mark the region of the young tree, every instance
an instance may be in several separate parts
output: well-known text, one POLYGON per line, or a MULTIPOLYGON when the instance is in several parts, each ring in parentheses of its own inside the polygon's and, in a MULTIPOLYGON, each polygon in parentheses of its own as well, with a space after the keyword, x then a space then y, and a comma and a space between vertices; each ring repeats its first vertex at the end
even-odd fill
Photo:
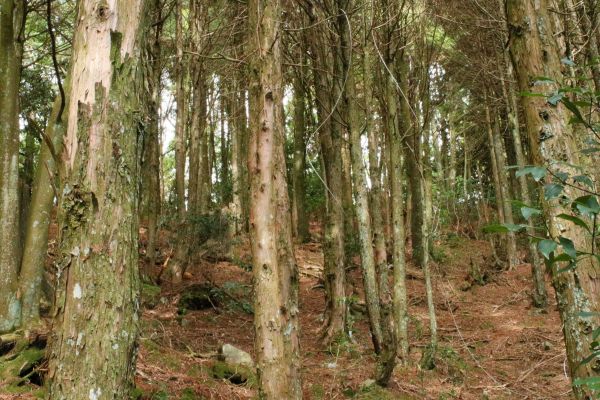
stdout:
POLYGON ((141 130, 140 101, 137 95, 143 93, 139 51, 144 42, 146 2, 142 0, 119 0, 109 3, 103 1, 83 0, 79 4, 72 59, 68 122, 63 155, 65 176, 59 204, 60 254, 57 264, 60 279, 55 306, 54 330, 48 370, 49 394, 52 399, 85 399, 128 398, 134 376, 139 303, 138 254, 138 192, 140 137, 141 130))
POLYGON ((283 87, 281 65, 280 32, 281 5, 279 0, 251 0, 248 4, 250 31, 249 40, 253 50, 250 66, 250 113, 251 119, 250 140, 248 148, 248 166, 250 177, 250 226, 252 242, 255 306, 254 324, 255 328, 255 343, 259 381, 259 397, 267 399, 302 399, 300 379, 297 315, 297 272, 291 242, 291 223, 283 149, 284 135, 283 106, 283 87))

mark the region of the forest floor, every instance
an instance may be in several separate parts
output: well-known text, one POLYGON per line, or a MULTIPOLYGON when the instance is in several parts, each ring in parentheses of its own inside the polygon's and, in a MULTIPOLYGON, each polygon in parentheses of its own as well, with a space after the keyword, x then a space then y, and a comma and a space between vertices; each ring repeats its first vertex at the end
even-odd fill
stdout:
MULTIPOLYGON (((361 280, 358 268, 351 271, 350 279, 355 291, 351 321, 353 332, 352 339, 327 350, 318 340, 324 306, 324 293, 319 279, 324 261, 319 243, 297 245, 296 254, 301 273, 300 294, 301 345, 304 399, 341 399, 569 399, 570 395, 560 323, 552 289, 548 284, 551 300, 547 311, 541 312, 530 305, 530 266, 524 263, 513 271, 496 273, 487 270, 486 262, 490 252, 489 243, 451 236, 436 247, 442 259, 435 266, 435 296, 440 343, 435 369, 427 372, 418 368, 420 355, 429 338, 424 282, 419 271, 409 268, 411 366, 397 367, 388 388, 364 387, 363 383, 372 376, 374 359, 366 317, 361 312, 361 280), (468 273, 478 265, 488 281, 482 286, 473 280, 478 274, 468 273)), ((238 243, 233 252, 233 262, 202 261, 188 270, 187 278, 181 286, 157 288, 145 287, 146 297, 153 297, 144 309, 136 381, 142 399, 252 399, 256 397, 255 380, 250 376, 243 384, 219 372, 215 355, 220 345, 228 343, 253 355, 253 330, 251 308, 251 272, 243 268, 248 256, 248 243, 238 243), (213 304, 201 310, 184 310, 178 304, 182 293, 198 283, 217 288, 213 304)), ((0 399, 29 398, 24 395, 14 396, 0 395, 0 399)))
MULTIPOLYGON (((494 273, 486 270, 490 247, 488 242, 453 237, 437 245, 444 261, 436 264, 435 291, 440 344, 435 370, 425 372, 417 367, 421 351, 428 342, 428 323, 424 284, 419 272, 412 269, 409 278, 411 354, 414 366, 396 368, 391 384, 386 390, 362 387, 363 382, 370 378, 374 368, 374 359, 366 316, 352 312, 353 340, 339 344, 336 349, 326 349, 318 340, 324 306, 324 293, 319 279, 323 263, 320 244, 310 243, 297 246, 296 253, 301 274, 300 294, 301 345, 304 399, 570 399, 569 383, 565 373, 565 358, 560 321, 550 284, 551 304, 545 313, 530 306, 530 266, 524 263, 511 272, 494 273), (473 282, 472 265, 479 265, 488 282, 483 285, 473 282)), ((152 399, 174 398, 251 399, 257 394, 251 382, 239 385, 214 377, 212 356, 221 344, 228 343, 253 354, 252 315, 246 312, 251 300, 249 292, 251 273, 230 262, 200 264, 189 271, 191 275, 185 285, 209 281, 211 285, 242 293, 240 307, 213 307, 179 316, 176 304, 181 288, 173 288, 162 293, 164 304, 144 312, 142 342, 138 366, 137 385, 152 399)), ((356 267, 349 276, 356 292, 352 299, 360 305, 362 300, 360 271, 356 267)), ((243 259, 248 244, 241 244, 236 259, 243 259)))

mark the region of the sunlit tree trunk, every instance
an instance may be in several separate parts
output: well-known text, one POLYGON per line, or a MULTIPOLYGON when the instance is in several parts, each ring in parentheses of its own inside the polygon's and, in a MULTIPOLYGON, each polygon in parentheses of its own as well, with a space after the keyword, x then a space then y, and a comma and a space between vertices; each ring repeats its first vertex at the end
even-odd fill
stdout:
POLYGON ((23 19, 24 7, 24 1, 1 0, 0 5, 0 222, 0 242, 2 246, 0 253, 0 327, 0 333, 10 331, 18 326, 21 312, 21 307, 17 292, 18 288, 18 275, 21 257, 21 246, 19 221, 19 155, 19 146, 18 101, 23 47, 21 35, 21 23, 23 19))
POLYGON ((79 3, 72 58, 68 121, 63 154, 65 178, 59 206, 60 252, 57 262, 59 283, 55 307, 54 325, 47 379, 50 399, 129 399, 134 377, 139 301, 138 256, 138 187, 141 125, 140 102, 136 93, 143 93, 143 76, 141 72, 139 51, 144 42, 146 9, 142 0, 119 0, 112 3, 84 0, 79 3))
MULTIPOLYGON (((581 258, 576 269, 563 272, 558 272, 559 264, 552 266, 553 284, 562 321, 568 361, 572 378, 598 377, 598 359, 579 365, 589 355, 594 337, 594 331, 600 324, 600 281, 597 264, 590 258, 581 258)), ((535 77, 543 76, 562 82, 560 57, 550 24, 547 0, 507 0, 507 12, 510 37, 510 51, 517 76, 520 91, 550 93, 556 91, 557 83, 547 82, 532 88, 535 77)), ((535 164, 545 166, 554 172, 560 170, 573 176, 581 173, 568 165, 554 163, 565 159, 569 164, 580 165, 587 170, 580 157, 580 143, 569 124, 570 115, 563 105, 552 106, 542 97, 526 96, 521 99, 524 108, 530 147, 535 164)), ((543 204, 550 236, 557 239, 561 236, 572 240, 577 251, 590 251, 589 234, 582 228, 568 221, 558 218, 559 214, 571 212, 556 199, 543 204)), ((585 386, 576 386, 573 391, 577 399, 594 398, 598 393, 590 393, 585 386)), ((571 187, 565 187, 564 192, 570 199, 583 195, 571 187)))
POLYGON ((294 298, 296 290, 297 279, 291 241, 291 227, 283 151, 284 125, 282 112, 283 88, 281 65, 280 32, 281 8, 279 0, 252 0, 247 4, 251 29, 249 39, 254 51, 250 67, 250 100, 251 134, 248 150, 248 167, 251 179, 250 220, 254 278, 255 330, 255 345, 259 383, 259 397, 266 399, 302 399, 300 380, 297 317, 297 306, 294 298))

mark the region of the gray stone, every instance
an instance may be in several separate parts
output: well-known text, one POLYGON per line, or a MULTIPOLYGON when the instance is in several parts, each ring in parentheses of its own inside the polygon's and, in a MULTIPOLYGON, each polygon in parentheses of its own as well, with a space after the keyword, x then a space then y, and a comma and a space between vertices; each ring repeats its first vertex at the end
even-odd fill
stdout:
POLYGON ((219 350, 219 359, 229 364, 236 365, 241 365, 253 368, 254 364, 253 360, 250 354, 229 344, 223 344, 219 350))

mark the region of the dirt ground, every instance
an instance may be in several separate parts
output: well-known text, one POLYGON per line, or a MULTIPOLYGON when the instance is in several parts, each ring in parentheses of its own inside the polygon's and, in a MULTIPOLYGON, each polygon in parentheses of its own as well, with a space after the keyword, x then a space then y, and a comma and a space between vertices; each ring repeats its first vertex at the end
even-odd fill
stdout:
MULTIPOLYGON (((301 274, 300 305, 301 319, 301 351, 303 358, 303 386, 305 399, 546 399, 569 399, 570 395, 560 323, 552 290, 548 284, 552 301, 546 312, 541 312, 530 305, 530 266, 525 263, 514 270, 492 276, 489 283, 482 286, 475 284, 466 291, 466 279, 471 264, 482 265, 490 250, 488 242, 455 238, 451 243, 440 244, 445 259, 435 265, 435 291, 440 344, 436 367, 433 371, 422 371, 417 367, 421 351, 428 342, 429 336, 424 283, 417 273, 409 274, 411 355, 414 362, 412 366, 398 367, 386 391, 361 389, 361 384, 371 376, 374 364, 366 317, 352 313, 353 341, 341 344, 335 351, 327 350, 318 340, 325 295, 318 281, 323 262, 320 245, 313 243, 298 246, 296 252, 301 274)), ((216 380, 209 372, 213 354, 220 344, 229 343, 253 354, 252 316, 239 310, 214 308, 189 312, 179 318, 174 304, 181 288, 162 291, 167 304, 144 312, 142 341, 136 383, 151 398, 189 398, 228 399, 251 399, 257 394, 251 385, 235 385, 226 380, 216 380)), ((221 262, 216 264, 204 263, 190 270, 191 275, 187 284, 209 281, 220 287, 237 284, 250 286, 252 274, 229 262, 221 262)), ((360 274, 357 269, 351 272, 351 280, 360 294, 360 274)), ((360 295, 354 301, 361 303, 360 295)))
MULTIPOLYGON (((352 340, 340 344, 334 349, 327 349, 318 341, 324 303, 324 292, 319 280, 323 262, 320 244, 312 243, 297 246, 296 253, 301 273, 300 300, 301 345, 304 399, 569 399, 570 394, 560 322, 552 290, 548 284, 551 300, 547 311, 541 312, 530 305, 530 265, 524 264, 512 271, 491 275, 485 285, 469 282, 468 276, 473 264, 486 270, 485 259, 490 251, 489 242, 454 238, 438 245, 439 260, 435 265, 435 295, 440 343, 435 370, 423 371, 418 368, 421 351, 428 342, 429 334, 424 284, 419 272, 413 269, 409 275, 411 366, 397 367, 388 389, 365 388, 361 385, 372 376, 374 361, 366 317, 359 312, 351 312, 352 340)), ((215 353, 221 344, 228 343, 253 354, 253 330, 251 310, 251 272, 243 268, 248 257, 248 243, 238 243, 231 262, 200 262, 191 268, 184 284, 178 287, 166 287, 154 294, 155 304, 143 311, 136 383, 142 399, 254 399, 257 393, 252 380, 238 385, 214 375, 215 353), (207 282, 228 292, 228 300, 202 310, 183 312, 177 304, 182 292, 191 285, 207 282)), ((359 309, 362 302, 360 273, 357 267, 350 272, 350 281, 356 290, 350 300, 358 305, 352 309, 359 309)), ((31 398, 25 395, 11 396, 0 394, 0 399, 31 398)))

